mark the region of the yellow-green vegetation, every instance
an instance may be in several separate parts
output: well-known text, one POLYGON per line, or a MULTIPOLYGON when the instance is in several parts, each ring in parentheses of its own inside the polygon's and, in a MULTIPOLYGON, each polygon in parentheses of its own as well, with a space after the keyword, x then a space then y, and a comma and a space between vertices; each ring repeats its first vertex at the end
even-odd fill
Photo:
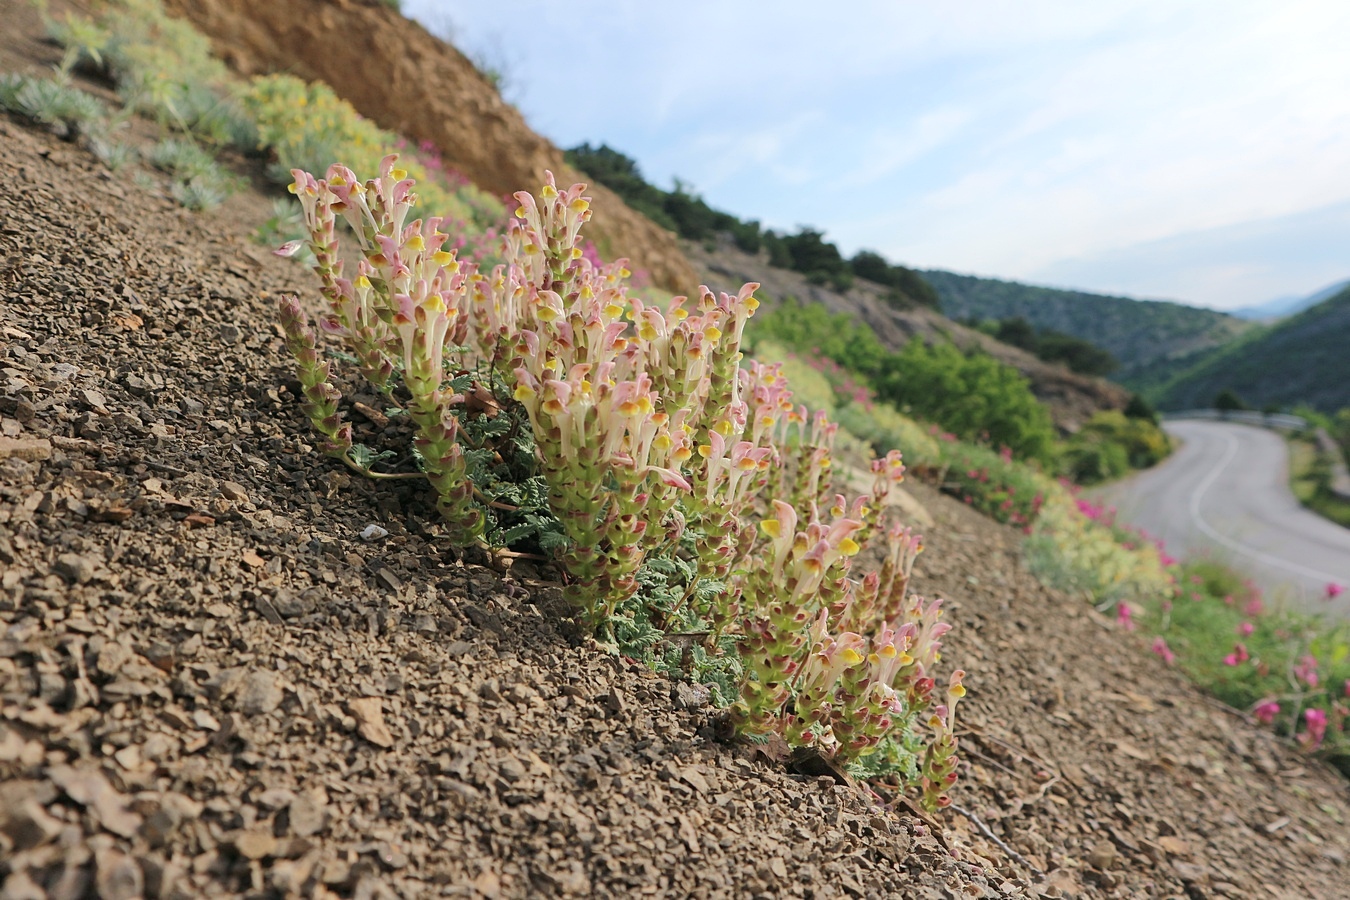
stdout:
POLYGON ((1172 594, 1172 577, 1167 573, 1157 547, 1150 542, 1123 540, 1118 532, 1095 516, 1090 506, 1079 501, 1063 486, 1048 479, 1040 479, 1045 499, 1026 547, 1029 565, 1042 580, 1061 590, 1079 593, 1101 609, 1120 602, 1142 602, 1172 594))
POLYGON ((1318 447, 1316 443, 1304 437, 1294 436, 1289 439, 1290 459, 1290 483, 1294 494, 1303 505, 1322 516, 1345 527, 1350 527, 1350 502, 1336 496, 1330 489, 1333 461, 1329 454, 1318 447))
MULTIPOLYGON (((461 246, 490 261, 498 254, 498 231, 505 218, 505 204, 446 168, 433 146, 410 149, 402 139, 364 119, 326 86, 285 75, 265 76, 245 83, 231 77, 224 65, 211 55, 209 41, 187 22, 167 16, 160 0, 110 0, 92 18, 73 15, 47 22, 50 34, 67 49, 55 82, 29 84, 12 77, 0 83, 0 99, 5 106, 45 122, 63 121, 69 130, 91 130, 87 123, 103 113, 98 100, 63 84, 72 71, 83 68, 113 80, 124 105, 122 116, 137 112, 150 116, 174 136, 157 145, 148 162, 176 178, 170 192, 185 205, 198 210, 219 204, 239 183, 214 160, 218 148, 233 146, 249 153, 266 152, 271 158, 267 174, 280 184, 289 184, 293 168, 322 172, 341 158, 363 171, 377 171, 384 156, 400 152, 402 167, 417 181, 423 211, 444 219, 461 238, 461 246)), ((90 145, 114 169, 126 163, 129 155, 105 140, 90 145)), ((285 237, 299 225, 280 216, 267 227, 268 237, 285 237)), ((115 130, 116 121, 98 133, 115 130)))
POLYGON ((929 470, 935 469, 942 464, 942 450, 932 431, 884 402, 863 403, 850 401, 838 406, 835 411, 835 420, 840 426, 870 445, 874 453, 881 455, 891 449, 901 449, 907 468, 929 470))
POLYGON ((1165 458, 1172 448, 1165 432, 1150 418, 1126 416, 1122 411, 1110 410, 1096 413, 1078 432, 1065 442, 1060 455, 1060 471, 1076 483, 1087 485, 1121 477, 1136 469, 1148 468, 1165 458))
POLYGON ((292 169, 323 172, 340 158, 358 172, 378 171, 382 158, 392 152, 404 151, 399 164, 417 182, 421 208, 477 233, 501 224, 505 214, 504 204, 461 179, 456 184, 435 160, 408 153, 400 138, 361 117, 351 105, 322 83, 309 83, 287 74, 254 78, 241 98, 257 128, 261 145, 269 148, 275 159, 268 172, 276 181, 289 183, 292 169))

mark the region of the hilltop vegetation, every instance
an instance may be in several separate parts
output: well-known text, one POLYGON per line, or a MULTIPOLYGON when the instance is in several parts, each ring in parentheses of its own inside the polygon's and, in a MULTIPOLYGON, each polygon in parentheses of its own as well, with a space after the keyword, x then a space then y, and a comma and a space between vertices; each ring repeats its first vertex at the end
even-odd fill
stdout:
POLYGON ((1350 287, 1334 296, 1270 328, 1251 330, 1246 337, 1200 357, 1168 382, 1148 392, 1162 409, 1177 409, 1209 406, 1220 392, 1229 389, 1249 405, 1260 408, 1271 407, 1289 408, 1303 402, 1327 414, 1350 405, 1350 359, 1345 348, 1350 345, 1350 287))
POLYGON ((1022 316, 997 320, 967 320, 966 324, 985 332, 1002 342, 1029 351, 1044 361, 1063 364, 1073 371, 1085 375, 1107 376, 1119 367, 1119 363, 1112 354, 1089 341, 1049 328, 1037 328, 1022 316))
POLYGON ((1056 331, 1089 341, 1111 354, 1121 364, 1116 379, 1132 387, 1136 378, 1160 362, 1221 346, 1254 326, 1224 313, 1163 301, 1142 300, 1046 287, 925 269, 922 274, 938 293, 944 313, 953 319, 1000 320, 1022 317, 1037 329, 1056 331))
POLYGON ((712 208, 677 178, 673 190, 664 190, 646 181, 635 160, 603 144, 597 147, 584 143, 565 152, 568 163, 618 194, 629 206, 685 239, 702 242, 710 241, 720 233, 730 234, 738 248, 749 254, 766 253, 770 266, 802 272, 816 284, 827 284, 840 291, 850 288, 856 276, 886 287, 888 302, 903 309, 917 305, 938 307, 938 294, 916 271, 891 263, 875 251, 863 250, 846 260, 836 245, 825 240, 823 232, 804 225, 791 235, 762 227, 758 220, 742 220, 733 215, 712 208))

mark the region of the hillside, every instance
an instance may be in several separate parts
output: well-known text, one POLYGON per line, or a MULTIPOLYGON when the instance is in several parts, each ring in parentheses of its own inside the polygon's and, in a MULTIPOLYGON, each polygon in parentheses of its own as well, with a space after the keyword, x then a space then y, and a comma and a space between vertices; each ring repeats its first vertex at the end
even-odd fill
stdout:
MULTIPOLYGON (((731 740, 705 686, 659 673, 582 635, 555 557, 456 547, 410 457, 390 464, 415 477, 364 478, 319 452, 275 300, 293 291, 312 314, 323 304, 314 273, 256 241, 280 194, 258 153, 220 152, 240 187, 216 208, 193 213, 174 198, 175 179, 147 162, 164 133, 160 122, 132 115, 119 135, 136 154, 115 172, 81 143, 16 114, 0 113, 0 578, 0 898, 398 897, 688 897, 907 898, 1340 897, 1350 854, 1344 779, 1244 713, 1218 704, 1073 591, 1050 590, 1031 573, 1026 536, 911 478, 904 520, 924 527, 913 589, 945 600, 942 673, 968 668, 959 724, 960 775, 948 810, 929 816, 882 778, 865 785, 816 757, 788 761, 777 744, 731 740)), ((0 70, 47 76, 61 56, 28 0, 0 0, 0 70)), ((357 441, 407 448, 408 428, 344 363, 331 372, 357 441)), ((79 89, 117 103, 106 81, 75 75, 79 89)), ((351 0, 331 0, 317 14, 367 9, 351 0)), ((57 17, 81 4, 50 0, 57 17)))
MULTIPOLYGON (((246 75, 282 71, 325 82, 367 118, 414 141, 431 141, 440 151, 447 163, 482 188, 500 197, 542 181, 545 170, 553 171, 561 185, 584 179, 564 161, 563 152, 532 131, 517 109, 507 103, 465 56, 382 2, 310 0, 165 0, 167 9, 188 19, 212 39, 214 50, 237 72, 246 75)), ((606 258, 625 257, 660 286, 679 294, 697 288, 695 275, 678 248, 674 235, 632 210, 602 185, 592 190, 598 225, 591 235, 606 258)))
POLYGON ((1230 388, 1252 407, 1286 407, 1305 402, 1329 414, 1350 404, 1350 314, 1350 287, 1335 295, 1267 329, 1203 356, 1165 384, 1150 392, 1162 409, 1180 409, 1210 406, 1218 392, 1230 388))
POLYGON ((926 270, 921 273, 937 291, 945 314, 954 319, 998 319, 1022 317, 1038 328, 1057 330, 1086 340, 1110 352, 1122 364, 1114 379, 1127 384, 1160 362, 1221 346, 1249 329, 1252 325, 1227 314, 1166 301, 1140 300, 958 274, 940 270, 926 270))
POLYGON ((1063 366, 1047 364, 1030 353, 998 341, 978 331, 960 325, 935 310, 919 305, 900 307, 888 301, 886 288, 861 278, 844 292, 814 281, 802 273, 768 265, 767 252, 751 256, 725 236, 710 245, 683 241, 684 250, 705 283, 723 290, 751 279, 762 283, 762 296, 770 303, 788 297, 825 306, 831 313, 847 313, 867 325, 888 349, 899 350, 915 335, 929 341, 948 339, 963 349, 977 347, 1016 369, 1030 381, 1034 395, 1049 407, 1057 427, 1073 432, 1095 412, 1104 409, 1123 409, 1129 401, 1129 392, 1106 380, 1075 374, 1063 366))
POLYGON ((928 821, 826 776, 795 774, 762 753, 717 739, 716 719, 694 691, 580 642, 560 615, 556 572, 521 560, 506 573, 459 558, 435 533, 428 493, 405 482, 359 483, 310 451, 308 426, 289 390, 295 370, 273 329, 271 295, 292 289, 314 297, 310 274, 253 246, 250 226, 269 213, 268 198, 247 191, 213 214, 191 215, 161 194, 115 183, 87 153, 0 116, 0 170, 13 175, 0 190, 0 330, 8 343, 0 402, 0 630, 0 873, 6 896, 265 896, 372 897, 687 896, 904 897, 1335 896, 1346 854, 1344 782, 1243 716, 1217 708, 1073 596, 1043 588, 1024 568, 1021 534, 919 485, 913 491, 935 518, 915 580, 922 591, 949 597, 950 655, 970 666, 957 803, 981 824, 953 812, 928 821), (379 541, 359 537, 374 522, 390 532, 379 541))

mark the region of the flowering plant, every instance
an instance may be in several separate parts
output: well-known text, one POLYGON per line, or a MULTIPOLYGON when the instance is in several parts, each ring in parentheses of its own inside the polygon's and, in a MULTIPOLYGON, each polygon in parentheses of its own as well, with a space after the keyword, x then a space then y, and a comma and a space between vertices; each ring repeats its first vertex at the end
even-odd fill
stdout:
MULTIPOLYGON (((299 170, 293 172, 326 309, 318 330, 339 339, 369 383, 407 411, 422 472, 435 490, 438 509, 459 544, 481 543, 491 509, 475 486, 464 429, 474 401, 519 409, 532 432, 534 461, 562 540, 557 557, 566 575, 565 595, 598 636, 610 635, 616 611, 635 596, 649 561, 673 555, 687 529, 698 535, 697 563, 684 595, 706 620, 711 648, 725 636, 742 658, 731 719, 742 734, 777 734, 847 761, 872 753, 887 736, 912 735, 921 723, 933 730, 921 772, 925 804, 941 807, 956 775, 954 713, 964 673, 953 674, 943 703, 932 697, 942 635, 941 602, 908 595, 910 572, 922 540, 902 526, 881 523, 881 509, 904 470, 898 451, 874 462, 871 492, 851 501, 833 491, 831 451, 836 425, 795 405, 779 366, 742 365, 743 327, 759 306, 750 283, 733 295, 701 290, 694 302, 677 296, 662 310, 629 293, 623 263, 599 264, 582 251, 581 230, 592 214, 582 184, 560 191, 550 176, 537 198, 523 191, 504 238, 503 263, 486 272, 459 256, 440 218, 410 219, 418 197, 393 156, 364 184, 345 166, 331 166, 323 180, 299 170), (874 538, 888 547, 882 567, 860 579, 849 577, 853 559, 874 538), (337 223, 344 221, 360 254, 353 263, 342 256, 337 223)), ((281 322, 298 365, 307 411, 326 453, 364 470, 341 414, 331 364, 321 358, 319 338, 294 297, 281 300, 281 322)), ((278 251, 295 254, 299 240, 278 251)))

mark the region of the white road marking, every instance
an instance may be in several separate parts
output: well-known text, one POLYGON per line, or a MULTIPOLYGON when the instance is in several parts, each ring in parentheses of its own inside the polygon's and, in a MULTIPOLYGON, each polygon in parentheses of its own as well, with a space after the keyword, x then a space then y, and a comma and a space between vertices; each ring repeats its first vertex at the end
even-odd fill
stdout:
POLYGON ((1198 486, 1191 496, 1190 514, 1197 527, 1207 536, 1234 551, 1261 562, 1310 578, 1317 579, 1329 584, 1337 581, 1338 577, 1275 557, 1241 543, 1217 531, 1202 517, 1201 506, 1203 496, 1237 455, 1239 448, 1238 442, 1231 433, 1224 432, 1220 434, 1227 443, 1228 448, 1222 460, 1198 486))

